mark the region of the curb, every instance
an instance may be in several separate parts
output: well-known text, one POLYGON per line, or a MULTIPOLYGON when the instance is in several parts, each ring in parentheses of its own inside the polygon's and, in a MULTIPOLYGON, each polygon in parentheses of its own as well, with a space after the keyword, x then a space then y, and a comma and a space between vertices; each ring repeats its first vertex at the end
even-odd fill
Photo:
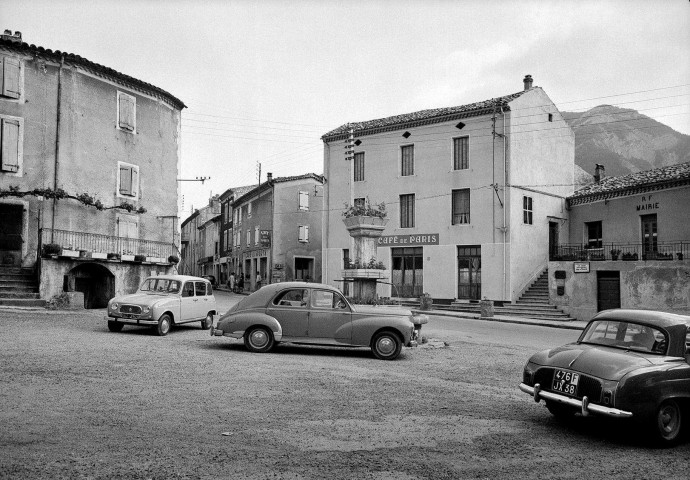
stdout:
POLYGON ((560 323, 541 321, 535 319, 523 318, 497 317, 481 317, 480 315, 456 313, 448 313, 444 311, 430 310, 423 310, 413 309, 412 311, 416 313, 454 318, 460 318, 493 322, 508 323, 555 328, 575 330, 583 331, 585 325, 573 325, 576 322, 560 323))

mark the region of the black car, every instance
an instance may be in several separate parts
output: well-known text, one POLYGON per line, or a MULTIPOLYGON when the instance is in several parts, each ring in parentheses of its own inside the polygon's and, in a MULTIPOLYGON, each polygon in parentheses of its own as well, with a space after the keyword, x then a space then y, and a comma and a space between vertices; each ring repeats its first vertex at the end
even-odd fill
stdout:
POLYGON ((690 425, 690 316, 651 311, 617 309, 601 312, 592 319, 576 342, 533 355, 526 364, 520 389, 533 397, 536 402, 544 400, 547 408, 554 416, 597 415, 619 418, 632 418, 648 429, 657 440, 664 444, 673 444, 680 440, 683 427, 690 425))

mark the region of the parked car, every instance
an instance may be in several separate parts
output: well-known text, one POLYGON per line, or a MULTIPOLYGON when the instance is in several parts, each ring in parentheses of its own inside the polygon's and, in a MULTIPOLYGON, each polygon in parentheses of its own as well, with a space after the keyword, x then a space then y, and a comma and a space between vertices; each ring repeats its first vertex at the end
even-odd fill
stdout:
POLYGON ((600 312, 588 324, 576 342, 533 355, 526 364, 520 389, 533 397, 536 402, 544 400, 547 408, 555 416, 571 416, 578 412, 585 416, 590 414, 618 418, 631 418, 638 421, 662 444, 672 444, 680 440, 684 423, 690 422, 690 316, 650 311, 616 309, 600 312))
POLYGON ((214 288, 218 286, 218 284, 214 275, 202 275, 201 279, 202 278, 209 280, 209 281, 214 288))
POLYGON ((245 347, 252 352, 268 352, 277 342, 352 347, 369 347, 378 359, 392 360, 398 357, 403 346, 416 346, 422 325, 429 320, 425 315, 413 315, 409 310, 379 306, 352 306, 338 289, 328 285, 303 282, 287 282, 268 285, 243 299, 222 316, 211 330, 211 335, 244 338, 245 347))
POLYGON ((141 285, 136 293, 112 298, 108 304, 106 318, 110 332, 120 332, 125 324, 132 325, 153 327, 158 335, 163 336, 167 334, 173 325, 199 321, 203 329, 209 329, 213 322, 213 317, 216 313, 216 303, 211 284, 208 280, 198 277, 175 275, 161 275, 147 278, 141 285))

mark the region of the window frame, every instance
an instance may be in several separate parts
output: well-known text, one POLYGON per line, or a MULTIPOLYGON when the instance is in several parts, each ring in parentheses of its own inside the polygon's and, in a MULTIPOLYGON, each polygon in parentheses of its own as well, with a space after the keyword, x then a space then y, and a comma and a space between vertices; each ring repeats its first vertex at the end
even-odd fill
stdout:
POLYGON ((24 118, 6 115, 0 115, 0 174, 12 176, 23 176, 23 152, 24 118), (5 131, 6 125, 12 125, 16 126, 16 144, 11 145, 13 148, 6 144, 6 136, 5 131), (9 168, 12 164, 8 162, 5 164, 5 158, 9 151, 13 152, 11 158, 16 158, 16 165, 17 169, 13 170, 9 168), (1 167, 7 165, 7 169, 1 167))
POLYGON ((415 228, 415 214, 416 202, 415 193, 409 194, 402 194, 399 196, 400 214, 400 228, 415 228))
POLYGON ((354 154, 353 161, 353 181, 356 182, 365 181, 365 152, 358 152, 354 154))
POLYGON ((400 148, 400 176, 403 177, 410 176, 414 176, 415 174, 414 144, 410 144, 408 145, 402 145, 400 148), (412 154, 406 159, 405 152, 409 150, 412 154), (406 160, 409 160, 410 164, 411 165, 407 165, 408 169, 406 169, 406 160), (409 169, 410 171, 407 173, 405 172, 409 169))
POLYGON ((298 242, 303 243, 309 243, 309 225, 299 225, 298 228, 298 242))
POLYGON ((471 225, 471 188, 462 188, 460 189, 453 189, 451 193, 451 225, 471 225), (466 191, 467 199, 466 203, 467 207, 467 211, 459 211, 460 203, 460 198, 455 195, 461 195, 466 191))
POLYGON ((24 98, 24 91, 23 87, 24 79, 24 68, 21 58, 2 54, 4 55, 0 55, 0 96, 3 100, 8 101, 22 102, 24 98), (16 83, 16 92, 8 89, 15 87, 13 85, 7 85, 8 78, 12 79, 12 76, 16 83), (8 63, 12 67, 16 66, 16 70, 12 68, 7 67, 8 63), (16 72, 16 75, 9 76, 9 73, 13 73, 16 72))
POLYGON ((603 222, 600 220, 597 221, 585 222, 585 228, 586 242, 587 248, 603 248, 603 222), (594 229, 594 236, 590 235, 594 229))
POLYGON ((470 135, 462 135, 464 136, 453 137, 452 142, 452 153, 453 171, 468 170, 470 162, 470 135), (458 151, 456 142, 460 140, 465 140, 465 146, 463 150, 463 154, 464 158, 459 158, 460 161, 458 165, 458 151))
POLYGON ((309 191, 305 191, 301 190, 298 193, 298 207, 299 211, 309 211, 309 191))
POLYGON ((121 131, 133 134, 137 134, 136 121, 136 109, 136 96, 117 90, 117 98, 116 107, 117 115, 116 128, 121 131), (132 122, 131 129, 123 125, 124 120, 121 117, 121 106, 123 101, 131 101, 132 109, 131 115, 132 117, 132 122))
POLYGON ((523 195, 523 224, 528 225, 533 225, 533 197, 529 196, 523 195))
POLYGON ((117 198, 121 198, 133 200, 138 200, 141 186, 140 170, 138 165, 131 164, 126 162, 118 161, 117 164, 117 175, 116 194, 117 198), (136 172, 136 184, 133 180, 134 176, 130 177, 131 181, 130 188, 135 193, 131 194, 122 193, 122 169, 128 169, 132 172, 136 172))

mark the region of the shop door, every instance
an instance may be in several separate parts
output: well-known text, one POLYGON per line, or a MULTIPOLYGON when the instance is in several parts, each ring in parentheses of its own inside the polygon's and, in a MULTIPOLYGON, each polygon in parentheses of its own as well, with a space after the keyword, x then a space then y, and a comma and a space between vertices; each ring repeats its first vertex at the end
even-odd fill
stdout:
POLYGON ((657 227, 657 217, 656 213, 651 215, 645 215, 641 216, 641 229, 643 248, 643 255, 651 256, 653 259, 653 255, 658 251, 657 236, 658 238, 657 227))
POLYGON ((597 311, 617 308, 621 308, 620 293, 620 272, 616 271, 597 271, 597 311))
POLYGON ((481 293, 481 246, 458 246, 458 299, 473 300, 479 300, 481 293))
POLYGON ((313 278, 313 259, 309 258, 295 257, 294 261, 295 269, 294 277, 295 281, 311 281, 313 278))
POLYGON ((558 246, 559 228, 559 224, 556 222, 549 222, 549 258, 552 259, 558 254, 558 246))
POLYGON ((0 263, 6 265, 20 265, 21 261, 23 240, 21 235, 23 223, 23 205, 11 204, 0 204, 0 263))
POLYGON ((392 277, 393 291, 395 296, 405 298, 416 298, 422 295, 423 291, 423 247, 415 247, 413 248, 394 248, 391 250, 393 267, 392 272, 392 277))

